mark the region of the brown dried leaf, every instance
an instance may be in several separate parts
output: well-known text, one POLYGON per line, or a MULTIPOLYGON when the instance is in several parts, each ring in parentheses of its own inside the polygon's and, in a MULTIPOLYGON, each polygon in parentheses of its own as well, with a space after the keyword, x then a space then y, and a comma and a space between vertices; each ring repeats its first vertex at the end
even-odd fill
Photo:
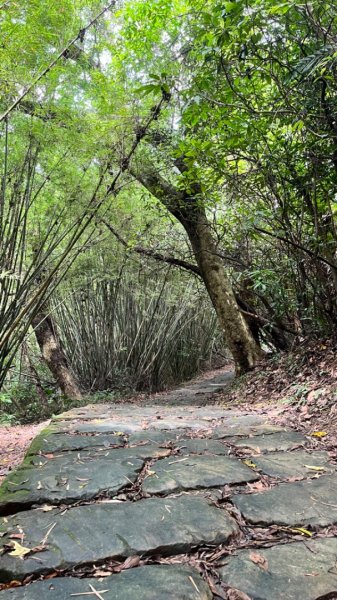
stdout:
POLYGON ((248 595, 243 592, 239 590, 235 589, 232 588, 232 589, 227 590, 227 594, 228 600, 252 600, 248 595))
POLYGON ((263 481, 261 480, 257 482, 252 484, 249 483, 247 484, 250 491, 254 491, 255 492, 265 490, 268 485, 263 481))
POLYGON ((48 549, 46 545, 45 544, 41 544, 41 545, 36 546, 31 549, 30 552, 32 553, 36 553, 46 551, 48 549))
POLYGON ((120 564, 113 568, 113 571, 116 573, 120 572, 124 570, 132 568, 138 566, 140 562, 140 556, 136 555, 128 557, 122 564, 120 564))
POLYGON ((267 559, 260 554, 252 551, 249 555, 250 560, 266 571, 268 570, 268 563, 267 559))

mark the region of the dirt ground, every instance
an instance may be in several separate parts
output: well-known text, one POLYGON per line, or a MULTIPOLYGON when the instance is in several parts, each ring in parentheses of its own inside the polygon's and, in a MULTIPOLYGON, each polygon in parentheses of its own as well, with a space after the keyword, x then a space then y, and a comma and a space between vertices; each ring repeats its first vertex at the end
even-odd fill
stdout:
POLYGON ((217 400, 225 406, 231 407, 235 406, 263 414, 276 424, 296 429, 307 435, 311 435, 325 441, 326 445, 337 449, 337 339, 325 339, 327 340, 304 341, 288 353, 271 356, 258 365, 252 372, 235 381, 218 396, 217 400))
POLYGON ((49 422, 42 422, 44 423, 20 426, 16 426, 0 427, 0 483, 9 471, 13 469, 22 462, 24 455, 32 440, 49 422))

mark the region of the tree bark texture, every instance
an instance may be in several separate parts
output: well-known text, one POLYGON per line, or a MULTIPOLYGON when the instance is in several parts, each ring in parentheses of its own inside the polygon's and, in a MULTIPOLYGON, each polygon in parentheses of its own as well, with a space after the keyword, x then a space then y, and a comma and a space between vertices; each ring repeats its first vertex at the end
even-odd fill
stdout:
POLYGON ((201 208, 197 208, 192 219, 183 218, 182 222, 188 235, 194 254, 210 298, 214 307, 221 327, 224 333, 226 343, 234 358, 237 376, 254 367, 263 354, 258 343, 254 338, 238 306, 229 277, 224 268, 221 258, 217 256, 216 247, 205 211, 201 208))
POLYGON ((217 254, 217 250, 202 201, 199 187, 195 186, 194 195, 177 189, 154 170, 139 173, 132 170, 132 174, 156 197, 161 201, 174 217, 178 219, 183 226, 189 238, 197 264, 206 288, 215 310, 228 347, 235 361, 236 374, 239 375, 254 367, 264 354, 251 333, 236 301, 231 282, 220 258, 217 254))
POLYGON ((56 334, 55 328, 53 322, 46 309, 39 312, 34 318, 32 324, 34 328, 36 337, 40 350, 45 361, 64 395, 73 400, 80 400, 82 395, 71 371, 66 358, 56 334))

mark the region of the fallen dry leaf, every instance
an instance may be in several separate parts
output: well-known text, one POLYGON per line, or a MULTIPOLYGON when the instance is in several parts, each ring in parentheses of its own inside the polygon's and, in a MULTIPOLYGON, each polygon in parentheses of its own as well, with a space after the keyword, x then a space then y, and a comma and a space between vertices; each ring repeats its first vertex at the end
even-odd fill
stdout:
POLYGON ((258 491, 265 490, 266 487, 268 487, 265 482, 264 482, 261 480, 257 482, 252 484, 247 484, 249 489, 250 490, 255 492, 258 491))
POLYGON ((138 566, 140 562, 140 556, 136 555, 128 557, 122 564, 120 564, 113 568, 113 571, 116 573, 120 572, 124 570, 132 568, 138 566))
POLYGON ((325 469, 326 468, 317 466, 309 465, 304 465, 306 468, 311 470, 318 471, 325 471, 325 469))
POLYGON ((227 590, 227 594, 228 600, 253 600, 248 595, 243 592, 239 590, 235 589, 232 588, 232 589, 227 590))
POLYGON ((31 553, 32 551, 31 549, 23 546, 17 542, 15 541, 14 541, 10 543, 10 546, 14 549, 8 553, 10 554, 8 555, 22 558, 23 557, 27 554, 31 553))
POLYGON ((257 465, 250 460, 248 459, 246 459, 242 461, 244 464, 251 468, 256 468, 257 465))
POLYGON ((256 564, 261 568, 266 571, 268 570, 268 563, 267 559, 260 554, 252 551, 249 555, 250 560, 256 564))
POLYGON ((296 533, 300 533, 302 535, 309 536, 307 537, 312 537, 313 535, 313 533, 304 528, 292 528, 291 531, 296 533))

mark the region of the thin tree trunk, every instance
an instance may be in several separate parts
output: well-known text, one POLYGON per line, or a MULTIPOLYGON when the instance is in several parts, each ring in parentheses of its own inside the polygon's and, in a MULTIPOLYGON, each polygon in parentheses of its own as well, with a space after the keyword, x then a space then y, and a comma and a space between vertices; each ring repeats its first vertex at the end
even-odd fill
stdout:
POLYGON ((234 358, 236 369, 236 374, 240 375, 255 366, 262 357, 263 353, 258 343, 254 338, 240 310, 234 294, 231 282, 226 272, 221 259, 217 254, 216 247, 206 215, 202 208, 198 208, 194 213, 192 219, 181 218, 181 221, 185 228, 192 246, 193 251, 207 290, 214 307, 228 347, 234 358))
POLYGON ((228 347, 233 356, 237 375, 244 373, 256 365, 264 354, 249 329, 236 301, 231 282, 224 268, 221 257, 219 257, 202 201, 201 192, 198 185, 194 186, 193 194, 179 190, 166 180, 154 169, 150 168, 139 173, 130 168, 130 171, 154 196, 158 198, 174 217, 178 219, 183 226, 190 240, 195 258, 208 293, 214 307, 228 347))
POLYGON ((45 306, 34 318, 32 324, 34 328, 37 341, 44 359, 60 388, 63 394, 67 397, 74 400, 79 400, 83 397, 71 371, 66 358, 56 334, 53 322, 45 306))
POLYGON ((48 399, 45 393, 38 373, 31 359, 29 350, 25 341, 22 345, 22 356, 27 365, 27 367, 32 377, 32 382, 33 380, 38 395, 45 408, 48 404, 48 399))

